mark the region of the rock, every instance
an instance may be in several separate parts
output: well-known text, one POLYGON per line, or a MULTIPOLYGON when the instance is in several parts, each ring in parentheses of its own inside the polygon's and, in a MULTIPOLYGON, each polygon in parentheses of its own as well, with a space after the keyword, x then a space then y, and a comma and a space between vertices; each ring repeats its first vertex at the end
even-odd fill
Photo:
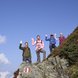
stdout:
POLYGON ((19 69, 19 73, 18 78, 43 78, 41 75, 40 70, 37 66, 24 62, 20 65, 19 69))
POLYGON ((65 59, 61 59, 58 56, 57 57, 51 57, 51 58, 49 58, 48 60, 44 61, 45 62, 39 63, 39 64, 29 64, 29 63, 23 62, 22 64, 20 64, 20 66, 19 66, 19 74, 17 78, 57 78, 60 77, 60 78, 68 78, 66 77, 66 73, 64 73, 64 71, 67 67, 66 67, 66 64, 67 62, 64 61, 65 59), (59 61, 61 62, 61 64, 63 67, 61 67, 59 61), (58 73, 58 72, 60 72, 58 73), (59 73, 61 73, 59 74, 59 73), (57 61, 57 62, 56 62, 57 61), (65 74, 65 75, 64 75, 65 74), (65 76, 65 77, 64 77, 65 76))

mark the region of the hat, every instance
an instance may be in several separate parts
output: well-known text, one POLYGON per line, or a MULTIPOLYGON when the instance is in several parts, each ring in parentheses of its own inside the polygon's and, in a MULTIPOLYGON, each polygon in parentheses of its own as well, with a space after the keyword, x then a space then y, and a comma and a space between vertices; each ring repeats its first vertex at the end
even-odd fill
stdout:
POLYGON ((55 36, 52 34, 50 34, 50 36, 55 36))

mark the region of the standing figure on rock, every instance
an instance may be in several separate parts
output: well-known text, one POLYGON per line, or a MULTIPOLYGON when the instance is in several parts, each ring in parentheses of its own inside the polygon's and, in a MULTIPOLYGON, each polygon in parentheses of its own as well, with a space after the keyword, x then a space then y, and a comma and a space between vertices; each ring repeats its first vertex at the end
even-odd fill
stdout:
POLYGON ((65 38, 63 35, 63 33, 60 33, 59 41, 59 45, 60 45, 64 42, 65 38))
POLYGON ((48 37, 47 39, 47 35, 45 35, 45 40, 48 41, 49 41, 49 45, 50 53, 52 53, 52 49, 53 51, 56 46, 55 43, 56 45, 56 40, 53 34, 51 34, 49 39, 48 37))
POLYGON ((38 64, 40 61, 40 52, 43 53, 43 60, 47 59, 46 58, 46 51, 42 48, 44 48, 44 42, 40 39, 40 35, 37 35, 36 39, 37 38, 35 42, 33 37, 32 40, 32 45, 36 45, 36 49, 37 59, 38 64))
POLYGON ((30 64, 31 62, 31 51, 28 45, 28 42, 25 42, 25 46, 23 48, 22 45, 22 41, 20 41, 19 49, 23 50, 22 57, 23 55, 23 61, 27 62, 27 60, 30 64))

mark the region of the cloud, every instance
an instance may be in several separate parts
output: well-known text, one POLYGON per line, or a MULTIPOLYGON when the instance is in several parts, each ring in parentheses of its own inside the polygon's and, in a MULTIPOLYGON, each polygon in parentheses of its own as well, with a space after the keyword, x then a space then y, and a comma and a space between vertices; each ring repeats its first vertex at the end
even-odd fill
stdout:
POLYGON ((0 78, 8 78, 8 75, 11 74, 7 71, 5 72, 0 72, 0 78))
POLYGON ((6 36, 4 36, 0 35, 0 44, 2 44, 6 42, 6 36))
POLYGON ((1 53, 0 54, 0 63, 9 64, 10 64, 10 61, 6 58, 5 54, 1 53))

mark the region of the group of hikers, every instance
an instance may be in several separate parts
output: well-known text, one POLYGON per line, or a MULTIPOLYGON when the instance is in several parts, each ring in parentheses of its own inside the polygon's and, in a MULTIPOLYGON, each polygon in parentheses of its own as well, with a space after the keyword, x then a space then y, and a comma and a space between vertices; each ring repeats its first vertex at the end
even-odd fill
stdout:
MULTIPOLYGON (((41 62, 40 61, 40 53, 43 53, 43 60, 47 59, 46 58, 46 51, 44 49, 44 44, 43 39, 42 41, 39 34, 38 36, 37 34, 36 39, 35 41, 33 37, 32 40, 32 45, 35 45, 36 47, 35 51, 36 50, 37 59, 37 63, 41 62)), ((56 42, 57 38, 59 41, 59 45, 61 45, 65 39, 65 38, 61 32, 59 37, 56 37, 56 35, 50 34, 50 38, 47 37, 49 36, 45 35, 45 40, 48 41, 49 41, 49 49, 51 54, 52 52, 56 46, 56 42)), ((28 45, 28 42, 25 42, 25 46, 23 47, 22 45, 22 41, 20 41, 19 49, 23 50, 22 57, 23 55, 23 61, 27 62, 32 63, 31 56, 31 51, 28 45)))

